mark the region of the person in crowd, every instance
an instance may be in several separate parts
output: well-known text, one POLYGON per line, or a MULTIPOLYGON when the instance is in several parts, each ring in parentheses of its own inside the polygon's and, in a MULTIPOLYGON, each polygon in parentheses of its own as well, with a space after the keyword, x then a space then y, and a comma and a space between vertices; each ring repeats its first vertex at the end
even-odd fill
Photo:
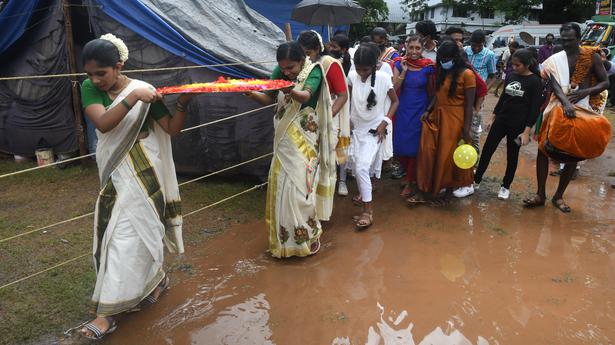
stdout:
MULTIPOLYGON (((457 44, 460 49, 463 49, 464 37, 464 30, 458 27, 450 27, 445 31, 445 35, 446 35, 457 44)), ((465 54, 465 52, 462 53, 465 54)))
POLYGON ((489 132, 483 148, 479 163, 474 179, 475 189, 478 189, 493 154, 504 136, 507 140, 507 162, 505 175, 497 198, 504 200, 508 199, 510 195, 510 188, 516 171, 520 146, 529 144, 530 138, 530 132, 538 116, 543 99, 543 84, 539 75, 538 64, 532 52, 526 49, 520 49, 513 53, 511 59, 513 68, 513 72, 508 75, 503 93, 494 109, 494 119, 492 124, 485 124, 489 132))
MULTIPOLYGON (((376 188, 377 180, 381 177, 382 161, 391 158, 384 154, 387 152, 392 151, 392 136, 387 136, 382 150, 376 155, 369 173, 372 178, 372 185, 374 190, 376 188)), ((353 167, 348 161, 346 164, 341 164, 338 185, 338 195, 343 196, 348 196, 347 177, 347 171, 353 167)), ((390 65, 379 60, 376 65, 376 70, 390 77, 391 81, 393 80, 393 72, 391 69, 390 65)), ((378 57, 380 53, 380 49, 374 42, 369 42, 359 45, 371 48, 378 57)), ((385 98, 384 102, 385 102, 384 106, 386 110, 391 106, 389 98, 385 98)), ((361 198, 360 194, 352 198, 354 202, 360 204, 361 202, 361 198)))
POLYGON ((350 42, 347 36, 342 34, 335 35, 330 41, 329 44, 328 54, 338 60, 341 64, 343 68, 344 73, 347 77, 352 65, 352 58, 349 52, 350 42))
MULTIPOLYGON (((600 95, 609 85, 607 74, 599 53, 591 47, 580 47, 581 29, 577 23, 564 23, 560 29, 560 34, 563 50, 551 56, 543 64, 542 77, 550 80, 553 94, 549 103, 543 114, 543 123, 541 127, 539 146, 536 163, 537 185, 537 193, 523 200, 525 207, 531 207, 544 206, 546 199, 546 183, 550 154, 555 159, 566 164, 560 176, 558 187, 551 200, 552 204, 562 212, 567 213, 572 210, 564 200, 563 196, 577 166, 576 160, 569 160, 567 154, 559 155, 546 147, 547 133, 551 125, 549 119, 555 111, 562 110, 565 117, 574 118, 577 111, 583 111, 593 113, 598 113, 602 100, 600 95)), ((576 145, 585 145, 582 141, 576 145)))
MULTIPOLYGON (((346 80, 342 65, 337 59, 325 54, 323 42, 321 36, 316 32, 312 30, 301 32, 297 41, 301 46, 305 54, 312 62, 320 64, 323 70, 333 104, 331 111, 333 117, 332 121, 333 125, 330 135, 334 140, 329 147, 337 153, 336 158, 337 162, 341 164, 346 163, 347 152, 350 142, 350 130, 349 113, 348 90, 346 80)), ((329 221, 333 208, 333 198, 331 197, 334 193, 337 178, 336 169, 332 169, 332 174, 329 179, 320 178, 317 190, 317 208, 319 215, 319 219, 325 221, 329 221)))
POLYGON ((170 280, 163 270, 164 242, 171 252, 183 253, 182 222, 179 191, 172 154, 170 137, 179 133, 186 117, 186 107, 193 96, 184 94, 179 96, 173 117, 164 104, 161 95, 148 83, 128 77, 121 72, 129 54, 128 49, 122 40, 111 34, 107 34, 87 43, 83 49, 84 69, 88 76, 81 86, 82 103, 86 114, 96 127, 98 136, 96 159, 102 188, 95 207, 94 241, 93 254, 97 276, 92 299, 96 307, 96 318, 84 325, 80 332, 85 337, 98 340, 117 329, 116 316, 124 312, 137 309, 139 305, 155 303, 163 292, 169 287, 170 280))
POLYGON ((392 71, 393 64, 401 58, 397 50, 393 47, 389 47, 388 36, 387 30, 381 27, 377 27, 372 30, 371 34, 371 38, 372 42, 376 44, 380 50, 379 61, 389 64, 392 71))
POLYGON ((351 144, 353 171, 358 183, 362 204, 362 214, 354 218, 357 229, 363 230, 369 228, 373 223, 372 194, 372 184, 370 178, 370 170, 377 157, 380 147, 391 130, 389 123, 384 117, 391 118, 397 109, 399 102, 390 77, 377 69, 378 57, 378 51, 367 45, 360 45, 354 57, 356 70, 350 72, 348 79, 351 96, 351 120, 353 128, 351 144), (387 97, 390 101, 390 108, 385 107, 387 97))
POLYGON ((424 20, 417 23, 415 29, 418 35, 421 37, 423 46, 423 57, 430 59, 434 62, 436 61, 438 43, 437 40, 437 29, 434 22, 430 20, 424 20))
POLYGON ((554 42, 555 38, 553 34, 551 33, 550 33, 546 35, 545 40, 545 44, 540 47, 538 54, 539 58, 538 59, 538 63, 541 64, 545 61, 552 55, 554 54, 554 42))
POLYGON ((460 169, 454 164, 453 153, 462 139, 469 143, 471 139, 471 126, 476 94, 476 78, 473 72, 461 55, 461 51, 455 42, 446 39, 438 49, 437 57, 436 84, 436 95, 433 109, 429 109, 423 117, 423 125, 417 160, 417 186, 420 192, 411 197, 407 200, 410 205, 431 201, 433 205, 439 206, 447 204, 454 189, 473 184, 473 169, 460 169), (445 189, 444 195, 440 192, 445 189))
POLYGON ((420 144, 422 123, 421 118, 432 101, 435 91, 435 67, 432 60, 422 57, 423 48, 422 41, 419 36, 410 36, 406 41, 407 53, 404 59, 396 63, 394 73, 394 88, 399 94, 399 100, 400 104, 397 110, 393 132, 393 139, 394 153, 406 172, 406 176, 404 180, 404 188, 400 195, 407 198, 416 191, 416 158, 420 144))
POLYGON ((295 256, 303 257, 317 253, 320 248, 320 238, 322 230, 317 209, 317 187, 321 179, 330 179, 335 169, 335 151, 330 147, 332 128, 332 106, 324 72, 319 62, 313 63, 305 54, 300 44, 296 42, 288 42, 280 45, 277 50, 276 57, 278 64, 271 75, 271 79, 284 79, 293 81, 295 85, 275 93, 250 92, 245 95, 263 105, 278 103, 274 120, 275 133, 274 138, 274 151, 269 174, 266 207, 266 222, 269 228, 269 248, 271 255, 277 258, 283 258, 295 256))
POLYGON ((508 46, 508 50, 509 54, 503 55, 501 60, 503 67, 501 78, 495 82, 497 84, 494 92, 495 96, 499 96, 498 92, 500 87, 506 84, 506 79, 509 74, 513 71, 512 60, 511 58, 515 51, 521 48, 517 41, 511 41, 508 46))
MULTIPOLYGON (((486 38, 482 30, 475 30, 470 37, 470 46, 465 48, 466 55, 474 70, 486 84, 487 90, 489 90, 495 81, 496 63, 495 54, 490 50, 485 47, 486 38)), ((472 134, 470 143, 478 152, 480 148, 480 138, 482 118, 482 101, 485 99, 481 99, 475 107, 475 112, 472 121, 471 130, 472 134)), ((455 197, 462 198, 474 194, 474 189, 472 184, 457 189, 454 193, 455 197)))

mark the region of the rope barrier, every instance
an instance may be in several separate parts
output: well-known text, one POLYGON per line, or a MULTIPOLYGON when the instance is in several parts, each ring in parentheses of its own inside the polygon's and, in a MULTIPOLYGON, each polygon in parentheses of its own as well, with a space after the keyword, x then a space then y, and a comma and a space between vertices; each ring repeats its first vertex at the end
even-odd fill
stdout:
MULTIPOLYGON (((90 157, 95 156, 95 153, 85 155, 76 157, 59 161, 41 166, 34 167, 0 175, 0 179, 17 175, 33 171, 51 167, 86 158, 90 157)), ((216 120, 191 127, 181 130, 181 133, 208 126, 243 116, 249 115, 258 111, 274 107, 277 103, 262 107, 216 120)))
MULTIPOLYGON (((89 252, 62 262, 53 266, 14 281, 0 286, 0 291, 11 286, 21 282, 35 277, 44 273, 60 267, 75 261, 86 256, 91 255, 89 252)), ((255 190, 259 189, 268 184, 267 182, 257 185, 228 197, 218 201, 206 206, 193 211, 183 216, 188 217, 192 215, 207 209, 218 205, 229 200, 233 199, 237 197, 255 190)))
POLYGON ((0 179, 12 176, 18 175, 24 173, 51 167, 82 159, 89 157, 91 157, 95 155, 95 153, 90 153, 92 154, 89 154, 72 158, 59 161, 41 166, 34 167, 0 175, 0 179))
MULTIPOLYGON (((39 228, 22 233, 2 239, 0 239, 0 244, 18 238, 34 233, 42 231, 60 225, 68 223, 94 215, 94 212, 90 212, 85 214, 68 219, 39 228)), ((232 169, 245 165, 272 155, 274 153, 269 153, 264 155, 263 155, 237 164, 202 176, 179 184, 179 187, 213 176, 232 169)))
POLYGON ((211 204, 198 209, 188 213, 183 216, 185 218, 197 213, 218 205, 222 203, 232 199, 236 197, 261 188, 264 186, 268 184, 268 182, 264 182, 266 183, 259 184, 241 192, 235 194, 229 197, 223 199, 211 204))
MULTIPOLYGON (((195 69, 215 67, 236 66, 240 65, 261 64, 269 64, 278 63, 275 61, 251 61, 247 62, 240 62, 216 64, 169 67, 145 69, 126 70, 121 73, 135 73, 156 72, 180 70, 195 69)), ((20 76, 0 77, 0 81, 21 80, 41 79, 48 78, 58 78, 78 76, 87 76, 87 73, 65 73, 63 74, 40 75, 28 76, 20 76)))
POLYGON ((77 260, 91 254, 92 253, 85 253, 69 260, 65 261, 53 266, 43 270, 27 276, 6 284, 1 286, 0 285, 0 290, 2 290, 13 285, 32 278, 49 271, 54 269, 60 267, 77 260))
POLYGON ((278 104, 276 103, 269 105, 258 108, 241 113, 223 118, 191 127, 187 128, 181 130, 181 134, 182 133, 193 130, 199 128, 208 126, 235 118, 251 114, 259 111, 262 110, 274 107, 278 104))
POLYGON ((221 173, 253 162, 269 156, 273 156, 273 153, 269 153, 264 155, 263 155, 235 165, 216 171, 188 181, 179 184, 179 187, 210 177, 221 173))

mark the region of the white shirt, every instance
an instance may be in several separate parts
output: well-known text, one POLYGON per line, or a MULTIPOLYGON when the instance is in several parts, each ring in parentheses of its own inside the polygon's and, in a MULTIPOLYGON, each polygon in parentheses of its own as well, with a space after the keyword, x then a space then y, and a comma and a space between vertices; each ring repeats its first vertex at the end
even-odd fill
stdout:
POLYGON ((381 71, 377 71, 373 89, 376 95, 375 99, 377 103, 370 109, 367 108, 367 99, 371 90, 371 76, 368 77, 364 83, 355 71, 350 71, 348 78, 349 87, 352 87, 351 102, 351 113, 350 117, 354 130, 362 133, 366 133, 371 129, 376 129, 384 119, 389 109, 387 106, 388 91, 393 89, 392 79, 389 75, 381 71))

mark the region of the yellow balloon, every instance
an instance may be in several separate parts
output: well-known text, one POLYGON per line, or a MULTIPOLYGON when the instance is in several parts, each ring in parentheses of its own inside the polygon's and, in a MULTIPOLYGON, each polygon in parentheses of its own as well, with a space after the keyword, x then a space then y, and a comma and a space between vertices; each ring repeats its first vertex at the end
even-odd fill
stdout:
POLYGON ((478 155, 475 148, 468 144, 464 144, 457 147, 454 153, 453 157, 455 165, 461 169, 469 169, 473 167, 476 163, 478 159, 478 155))

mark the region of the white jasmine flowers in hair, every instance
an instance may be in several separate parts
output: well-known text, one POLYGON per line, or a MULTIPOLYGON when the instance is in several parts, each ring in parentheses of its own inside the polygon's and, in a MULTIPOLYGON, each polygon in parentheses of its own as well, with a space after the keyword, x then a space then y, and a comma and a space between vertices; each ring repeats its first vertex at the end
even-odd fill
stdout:
POLYGON ((320 47, 320 51, 321 53, 325 51, 325 48, 322 37, 318 32, 314 30, 309 30, 313 32, 317 35, 317 36, 319 40, 320 47))
POLYGON ((123 41, 123 40, 110 33, 101 36, 100 39, 106 40, 112 43, 118 50, 120 58, 120 62, 125 63, 128 59, 129 55, 129 51, 126 45, 123 41))

